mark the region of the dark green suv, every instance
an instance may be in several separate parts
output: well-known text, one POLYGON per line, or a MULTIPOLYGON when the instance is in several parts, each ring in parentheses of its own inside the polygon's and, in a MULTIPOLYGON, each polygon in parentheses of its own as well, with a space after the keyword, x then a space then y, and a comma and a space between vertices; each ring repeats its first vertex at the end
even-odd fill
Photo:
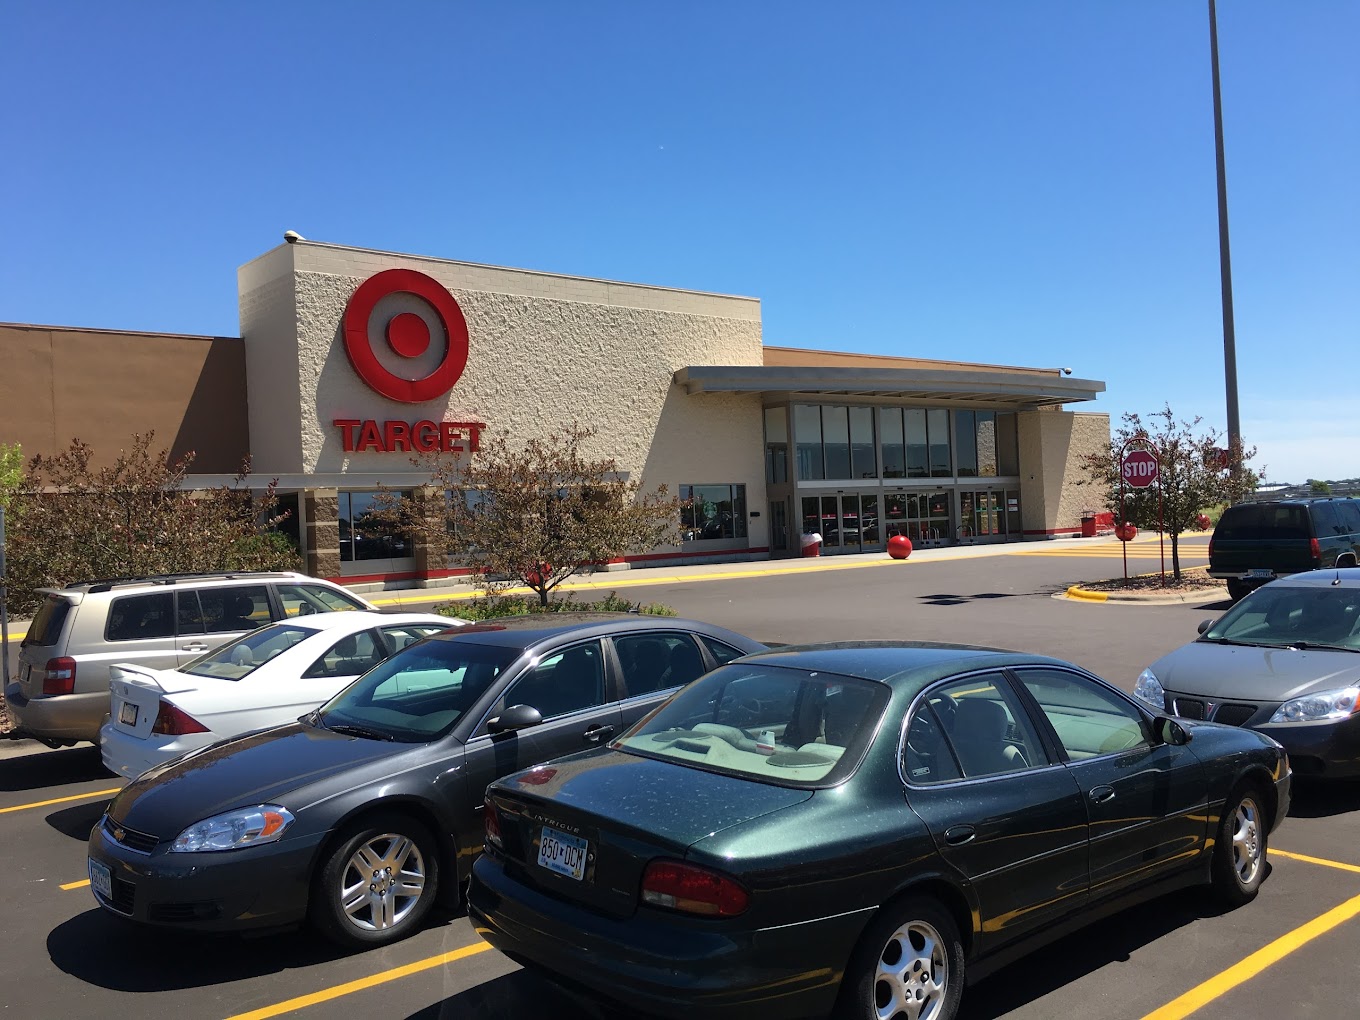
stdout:
POLYGON ((1234 600, 1277 577, 1320 568, 1356 566, 1360 559, 1360 499, 1328 497, 1245 503, 1227 508, 1219 520, 1209 546, 1209 575, 1227 580, 1229 596, 1234 600))

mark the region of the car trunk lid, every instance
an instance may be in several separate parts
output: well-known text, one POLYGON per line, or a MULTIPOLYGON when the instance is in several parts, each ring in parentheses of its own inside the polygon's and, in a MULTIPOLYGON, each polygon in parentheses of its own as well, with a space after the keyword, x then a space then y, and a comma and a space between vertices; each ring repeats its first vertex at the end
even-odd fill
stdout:
POLYGON ((488 791, 488 810, 495 809, 503 859, 518 879, 549 894, 584 904, 612 916, 628 916, 637 908, 643 871, 650 860, 660 857, 682 859, 689 846, 721 830, 805 802, 813 791, 780 787, 610 750, 599 750, 563 759, 501 780, 488 791))
POLYGON ((149 738, 159 711, 160 702, 163 696, 195 690, 199 686, 198 682, 172 670, 158 670, 127 664, 110 666, 110 722, 115 729, 141 739, 149 738))

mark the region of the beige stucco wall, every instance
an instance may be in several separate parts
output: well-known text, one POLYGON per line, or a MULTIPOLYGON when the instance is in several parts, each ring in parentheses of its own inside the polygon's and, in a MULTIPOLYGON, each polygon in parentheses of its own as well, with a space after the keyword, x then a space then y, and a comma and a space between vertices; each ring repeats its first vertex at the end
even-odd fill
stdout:
POLYGON ((1087 455, 1109 449, 1110 439, 1109 415, 1103 413, 1054 411, 1021 412, 1017 417, 1021 473, 1022 526, 1026 532, 1078 531, 1083 511, 1102 509, 1103 501, 1090 485, 1081 484, 1086 477, 1082 459, 1087 455))
POLYGON ((406 453, 344 452, 335 419, 484 420, 483 442, 502 436, 514 443, 578 420, 596 429, 591 455, 609 456, 645 486, 745 482, 749 509, 763 511, 751 524, 750 545, 765 546, 761 410, 758 396, 685 396, 671 381, 675 370, 693 364, 761 365, 760 304, 752 299, 586 279, 304 242, 275 249, 240 270, 241 324, 249 361, 251 444, 258 471, 275 474, 335 475, 409 486, 427 478, 406 453), (371 391, 353 371, 339 334, 346 303, 363 280, 387 268, 412 268, 441 282, 456 298, 468 323, 469 357, 465 372, 447 396, 421 405, 396 402, 371 391))

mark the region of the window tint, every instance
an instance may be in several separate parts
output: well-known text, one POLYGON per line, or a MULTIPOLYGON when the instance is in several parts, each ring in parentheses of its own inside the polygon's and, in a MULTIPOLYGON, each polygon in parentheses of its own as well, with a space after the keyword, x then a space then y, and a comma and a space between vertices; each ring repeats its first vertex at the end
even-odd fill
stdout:
POLYGON ((626 697, 633 697, 683 685, 696 679, 705 671, 700 651, 690 635, 677 633, 656 633, 615 638, 614 643, 623 672, 626 697))
POLYGON ((1037 668, 1016 671, 1025 687, 1038 703, 1070 758, 1075 760, 1119 752, 1149 744, 1143 715, 1120 697, 1086 678, 1062 670, 1037 668))
POLYGON ((904 770, 913 783, 937 782, 962 776, 970 779, 1020 770, 1048 762, 1034 729, 1003 679, 994 673, 952 681, 932 690, 925 700, 926 712, 919 703, 908 732, 904 770))
POLYGON ((1307 539, 1312 537, 1305 509, 1301 505, 1260 503, 1262 504, 1243 504, 1225 509, 1214 534, 1214 538, 1230 541, 1271 539, 1307 539))
POLYGON ((313 630, 280 624, 258 629, 234 641, 230 641, 181 667, 181 671, 189 674, 231 680, 239 680, 288 649, 316 634, 313 630))
POLYGON ((1282 647, 1303 644, 1336 645, 1360 650, 1360 589, 1349 587, 1309 587, 1284 585, 1269 585, 1256 591, 1236 605, 1204 633, 1200 640, 1210 642, 1221 640, 1282 647))
POLYGON ((172 592, 167 591, 141 595, 126 596, 114 599, 111 605, 106 630, 106 639, 110 641, 122 641, 173 637, 175 633, 175 624, 172 592))
POLYGON ((202 634, 205 629, 200 605, 197 593, 193 591, 181 591, 175 593, 177 612, 177 631, 179 635, 202 634))
POLYGON ((505 706, 524 704, 535 708, 547 719, 603 705, 605 700, 604 691, 603 658, 599 642, 588 642, 548 656, 536 667, 512 685, 504 697, 505 706))
POLYGON ((68 600, 59 596, 47 595, 39 608, 21 645, 53 646, 57 643, 72 606, 68 600))
POLYGON ((346 635, 337 641, 307 669, 303 675, 308 678, 358 676, 364 673, 387 657, 386 647, 380 644, 377 633, 371 629, 355 634, 346 635))
POLYGON ((1341 525, 1338 515, 1331 503, 1314 503, 1310 508, 1315 536, 1321 539, 1345 534, 1345 530, 1341 525))
POLYGON ((700 638, 717 664, 722 665, 745 654, 740 650, 708 636, 700 635, 700 638))
POLYGON ((364 610, 368 608, 358 599, 323 586, 309 585, 280 584, 275 586, 283 605, 286 618, 321 612, 364 610))
POLYGON ((387 648, 387 654, 393 654, 415 643, 432 634, 439 633, 452 628, 448 627, 442 627, 436 624, 417 624, 413 625, 388 626, 380 629, 387 648))
POLYGON ((1343 526, 1344 533, 1350 535, 1360 534, 1360 505, 1353 499, 1338 500, 1334 505, 1343 526))
POLYGON ((266 585, 250 585, 246 586, 200 589, 198 593, 203 622, 208 633, 226 633, 252 630, 271 621, 271 612, 266 585))

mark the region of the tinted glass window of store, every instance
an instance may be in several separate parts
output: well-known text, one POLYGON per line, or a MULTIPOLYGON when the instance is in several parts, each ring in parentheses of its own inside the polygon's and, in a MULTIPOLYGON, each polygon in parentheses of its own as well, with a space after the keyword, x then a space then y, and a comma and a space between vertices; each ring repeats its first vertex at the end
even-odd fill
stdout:
MULTIPOLYGON (((1019 473, 1015 415, 1009 412, 888 407, 880 408, 828 405, 793 405, 793 419, 797 460, 797 481, 878 479, 881 454, 881 478, 1011 477, 1019 473)), ((770 412, 783 409, 767 409, 767 466, 771 443, 770 412)), ((767 469, 767 481, 786 480, 774 478, 767 469)))
POLYGON ((743 539, 747 537, 745 484, 719 484, 715 485, 680 485, 682 537, 684 541, 724 539, 743 539))
MULTIPOLYGON (((364 492, 339 492, 339 540, 341 561, 345 562, 410 557, 413 553, 409 535, 386 527, 372 517, 377 508, 378 491, 364 492)), ((410 492, 400 492, 393 495, 409 498, 410 492)))

